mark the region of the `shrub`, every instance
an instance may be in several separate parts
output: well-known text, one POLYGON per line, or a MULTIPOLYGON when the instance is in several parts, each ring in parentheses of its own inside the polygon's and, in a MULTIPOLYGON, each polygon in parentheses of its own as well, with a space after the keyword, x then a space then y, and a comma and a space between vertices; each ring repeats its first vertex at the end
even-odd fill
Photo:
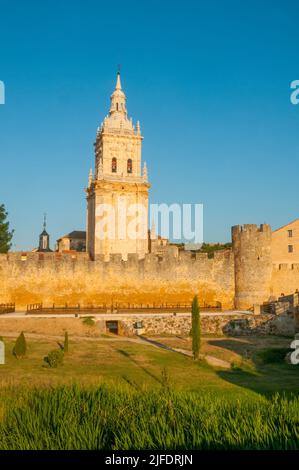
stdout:
POLYGON ((94 321, 93 317, 89 316, 90 317, 86 317, 82 320, 84 325, 90 326, 94 326, 95 325, 95 321, 94 321))
POLYGON ((60 350, 56 349, 58 350, 53 350, 49 352, 48 356, 45 357, 44 360, 47 363, 48 367, 55 368, 59 367, 58 366, 63 364, 63 360, 64 354, 62 350, 60 350))
POLYGON ((199 297, 195 296, 192 303, 192 350, 194 359, 198 359, 199 355, 200 347, 200 338, 201 334, 200 323, 200 313, 198 301, 198 298, 199 297))
POLYGON ((21 332, 21 333, 17 339, 15 345, 13 349, 13 355, 17 358, 23 358, 26 356, 27 346, 25 337, 23 332, 21 332))
POLYGON ((63 350, 65 354, 66 352, 67 354, 69 345, 68 338, 68 332, 65 332, 65 336, 63 350))

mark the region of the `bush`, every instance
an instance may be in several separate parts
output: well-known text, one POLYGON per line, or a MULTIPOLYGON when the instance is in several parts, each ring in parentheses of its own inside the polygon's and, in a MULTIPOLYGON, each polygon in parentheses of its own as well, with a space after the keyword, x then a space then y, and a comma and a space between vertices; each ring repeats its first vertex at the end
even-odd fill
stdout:
POLYGON ((93 318, 94 317, 88 316, 90 317, 86 317, 82 320, 84 325, 91 326, 95 326, 95 322, 93 318))
POLYGON ((200 347, 201 337, 200 313, 200 311, 198 302, 198 298, 199 297, 195 296, 192 303, 192 320, 191 318, 192 324, 192 328, 191 326, 192 334, 192 347, 193 357, 195 360, 199 358, 200 347))
POLYGON ((65 332, 65 336, 63 348, 64 353, 67 353, 68 351, 69 344, 68 341, 68 332, 65 332))
POLYGON ((63 360, 64 354, 62 350, 54 350, 49 352, 48 356, 45 357, 44 360, 47 363, 48 367, 55 368, 59 367, 58 366, 63 364, 63 360))
POLYGON ((17 339, 15 345, 13 349, 13 354, 17 359, 22 358, 23 358, 26 356, 27 346, 25 337, 23 332, 22 332, 17 339))

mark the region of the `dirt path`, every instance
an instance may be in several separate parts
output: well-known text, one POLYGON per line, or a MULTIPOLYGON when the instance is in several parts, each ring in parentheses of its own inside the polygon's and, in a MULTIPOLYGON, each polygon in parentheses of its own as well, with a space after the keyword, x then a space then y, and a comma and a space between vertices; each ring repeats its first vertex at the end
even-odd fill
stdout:
MULTIPOLYGON (((189 350, 178 348, 173 348, 170 346, 152 339, 143 336, 139 338, 142 339, 145 344, 150 344, 154 346, 159 347, 166 350, 182 354, 189 357, 193 357, 193 353, 189 350)), ((231 369, 231 364, 228 362, 221 359, 219 359, 209 355, 200 355, 200 358, 205 359, 208 364, 214 367, 219 367, 227 369, 231 369)))

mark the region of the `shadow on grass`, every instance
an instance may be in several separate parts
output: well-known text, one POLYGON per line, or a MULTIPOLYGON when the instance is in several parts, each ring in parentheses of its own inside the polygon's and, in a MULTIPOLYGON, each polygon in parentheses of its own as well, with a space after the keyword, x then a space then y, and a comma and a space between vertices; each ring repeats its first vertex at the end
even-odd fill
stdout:
MULTIPOLYGON (((132 362, 144 372, 153 379, 160 384, 162 384, 161 380, 147 369, 144 367, 137 361, 133 358, 131 354, 124 350, 120 349, 116 349, 117 352, 122 355, 128 359, 132 362)), ((126 380, 131 385, 135 387, 136 386, 135 382, 134 385, 130 383, 127 377, 123 376, 124 380, 126 380)))
POLYGON ((251 337, 246 336, 246 338, 226 339, 216 341, 210 340, 208 344, 226 349, 240 355, 241 359, 240 364, 232 364, 232 369, 227 371, 218 371, 217 374, 220 378, 230 383, 253 391, 268 397, 278 392, 290 395, 298 394, 299 390, 299 368, 285 362, 284 358, 290 348, 275 347, 265 344, 265 348, 258 347, 251 337))

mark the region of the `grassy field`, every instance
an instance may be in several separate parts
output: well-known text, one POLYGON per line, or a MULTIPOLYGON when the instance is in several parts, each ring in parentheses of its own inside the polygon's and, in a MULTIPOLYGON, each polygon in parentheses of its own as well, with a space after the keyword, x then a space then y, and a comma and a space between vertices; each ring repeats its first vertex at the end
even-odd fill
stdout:
MULTIPOLYGON (((272 351, 288 349, 290 342, 289 338, 204 338, 202 342, 202 352, 226 360, 233 365, 227 370, 210 366, 204 361, 194 362, 190 357, 134 340, 112 337, 98 339, 70 337, 69 351, 64 358, 64 364, 56 369, 48 368, 43 359, 50 351, 58 347, 56 338, 31 338, 27 336, 27 358, 17 360, 11 353, 16 338, 4 338, 6 346, 6 364, 0 366, 0 449, 13 448, 23 449, 36 448, 86 448, 90 449, 101 448, 129 449, 136 448, 164 449, 176 448, 299 448, 299 367, 287 364, 272 351)), ((188 350, 192 346, 189 338, 154 338, 164 345, 188 350)))
MULTIPOLYGON (((59 347, 56 340, 27 338, 28 349, 26 359, 16 359, 11 353, 15 341, 11 338, 6 338, 6 364, 0 367, 0 387, 19 385, 33 386, 48 385, 52 386, 76 383, 88 385, 113 382, 132 384, 135 388, 160 386, 162 369, 166 369, 175 388, 179 390, 195 391, 210 390, 226 394, 248 393, 252 391, 264 394, 276 392, 295 393, 299 391, 299 372, 297 367, 282 362, 265 364, 258 359, 257 352, 266 348, 288 348, 290 340, 285 338, 207 338, 203 340, 202 352, 224 359, 232 364, 232 370, 212 368, 202 361, 194 363, 192 359, 177 353, 157 348, 150 345, 111 337, 99 339, 70 338, 70 350, 64 359, 64 365, 56 369, 46 368, 43 359, 49 351, 59 347)), ((192 346, 190 340, 177 338, 162 338, 159 342, 184 349, 188 349, 192 346)))

